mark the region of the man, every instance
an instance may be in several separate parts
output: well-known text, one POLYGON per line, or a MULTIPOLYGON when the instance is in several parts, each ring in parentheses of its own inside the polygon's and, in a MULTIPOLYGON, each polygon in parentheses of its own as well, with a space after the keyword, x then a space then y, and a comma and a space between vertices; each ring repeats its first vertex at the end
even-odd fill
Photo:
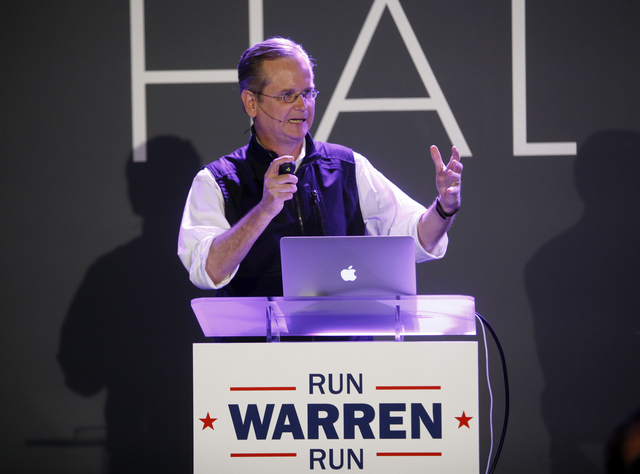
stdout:
POLYGON ((432 146, 430 151, 436 170, 437 200, 427 209, 413 201, 384 177, 362 156, 345 147, 313 140, 309 133, 314 119, 316 95, 312 61, 300 45, 284 38, 272 38, 255 45, 242 55, 238 68, 240 92, 245 111, 253 119, 252 136, 248 145, 210 164, 196 176, 186 203, 179 238, 178 253, 194 284, 200 288, 225 289, 218 293, 230 296, 277 296, 282 294, 279 241, 284 235, 412 235, 416 242, 416 262, 443 257, 447 246, 447 231, 460 205, 460 180, 463 167, 457 149, 453 148, 451 160, 445 167, 437 147, 432 146), (282 165, 295 166, 295 174, 278 174, 282 165))

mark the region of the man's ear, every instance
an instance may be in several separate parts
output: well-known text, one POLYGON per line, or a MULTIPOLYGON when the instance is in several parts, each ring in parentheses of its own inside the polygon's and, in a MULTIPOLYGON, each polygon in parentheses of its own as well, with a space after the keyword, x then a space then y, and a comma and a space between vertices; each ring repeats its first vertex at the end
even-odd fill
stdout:
POLYGON ((255 95, 251 91, 244 89, 241 94, 241 98, 246 112, 250 117, 255 118, 257 114, 257 99, 255 95))

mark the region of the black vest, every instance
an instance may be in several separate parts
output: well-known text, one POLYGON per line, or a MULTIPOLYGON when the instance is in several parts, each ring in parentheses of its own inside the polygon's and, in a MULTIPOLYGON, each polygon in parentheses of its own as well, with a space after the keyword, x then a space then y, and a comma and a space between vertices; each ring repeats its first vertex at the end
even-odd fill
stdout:
MULTIPOLYGON (((286 202, 284 208, 273 220, 254 244, 240 266, 238 273, 222 291, 218 291, 218 296, 282 296, 282 281, 280 255, 280 239, 285 236, 306 235, 364 235, 365 227, 359 204, 353 151, 343 146, 315 141, 307 134, 306 141, 306 155, 296 172, 298 179, 298 190, 291 201, 286 202)), ((225 201, 225 216, 232 226, 260 202, 263 192, 264 176, 275 154, 263 148, 253 135, 248 145, 206 166, 210 170, 220 187, 225 201)))

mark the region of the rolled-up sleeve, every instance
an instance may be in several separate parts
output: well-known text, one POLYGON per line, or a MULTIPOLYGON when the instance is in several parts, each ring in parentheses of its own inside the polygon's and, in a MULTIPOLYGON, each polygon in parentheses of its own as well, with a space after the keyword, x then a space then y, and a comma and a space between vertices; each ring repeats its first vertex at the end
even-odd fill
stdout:
POLYGON ((206 271, 206 263, 210 247, 215 238, 230 228, 230 224, 225 217, 224 210, 224 202, 220 188, 209 171, 203 168, 195 177, 186 202, 181 223, 178 241, 178 256, 189 273, 190 280, 196 286, 203 289, 217 289, 226 285, 233 277, 237 271, 237 268, 217 285, 211 280, 206 271))
POLYGON ((445 233, 432 252, 427 252, 420 243, 417 231, 420 218, 426 212, 426 208, 408 196, 381 173, 362 155, 354 153, 356 164, 356 175, 359 199, 367 234, 372 235, 406 235, 414 237, 415 245, 416 262, 422 262, 441 258, 445 255, 448 244, 448 237, 445 233))

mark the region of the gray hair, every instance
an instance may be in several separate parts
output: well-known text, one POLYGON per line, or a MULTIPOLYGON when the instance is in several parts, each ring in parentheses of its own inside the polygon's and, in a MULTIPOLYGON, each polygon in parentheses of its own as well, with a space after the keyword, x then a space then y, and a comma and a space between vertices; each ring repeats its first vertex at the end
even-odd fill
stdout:
POLYGON ((311 67, 315 66, 313 60, 304 49, 301 45, 296 43, 291 40, 280 37, 273 37, 264 41, 257 43, 242 54, 237 68, 238 72, 239 89, 241 93, 245 90, 260 92, 267 84, 268 79, 264 76, 262 65, 264 61, 273 60, 285 57, 295 57, 300 56, 306 59, 311 67))

